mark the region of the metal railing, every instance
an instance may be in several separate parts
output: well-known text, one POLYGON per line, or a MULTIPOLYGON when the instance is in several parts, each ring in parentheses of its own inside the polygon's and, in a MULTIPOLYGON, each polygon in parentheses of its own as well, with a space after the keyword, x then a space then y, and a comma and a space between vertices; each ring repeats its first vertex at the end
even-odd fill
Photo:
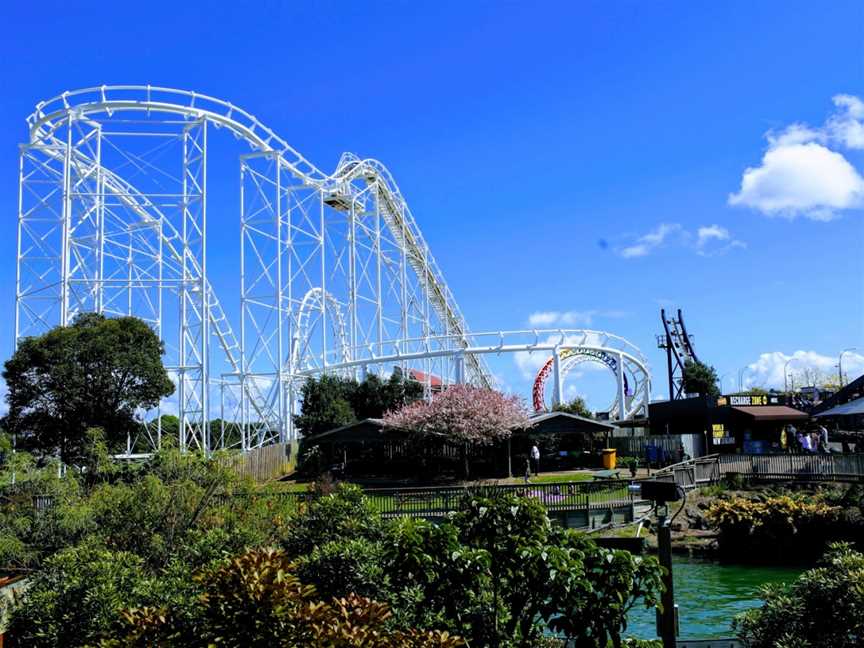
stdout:
POLYGON ((807 481, 864 482, 864 455, 860 454, 849 455, 831 454, 778 454, 776 455, 721 455, 718 461, 721 475, 738 474, 746 478, 776 481, 807 481))
POLYGON ((710 455, 689 460, 663 468, 655 473, 655 479, 673 481, 683 488, 688 489, 717 482, 730 475, 738 475, 747 480, 774 481, 845 482, 864 482, 864 454, 773 454, 769 455, 710 455))
POLYGON ((575 482, 540 484, 492 485, 453 487, 439 487, 372 489, 366 490, 365 494, 383 516, 431 516, 442 515, 459 510, 462 500, 467 496, 493 496, 506 493, 536 499, 550 512, 586 511, 631 506, 636 502, 634 495, 628 488, 628 482, 621 480, 605 480, 596 482, 575 482))
POLYGON ((661 481, 673 481, 684 489, 689 489, 719 481, 721 477, 721 465, 719 461, 719 455, 710 455, 688 460, 665 467, 655 472, 654 478, 661 481))

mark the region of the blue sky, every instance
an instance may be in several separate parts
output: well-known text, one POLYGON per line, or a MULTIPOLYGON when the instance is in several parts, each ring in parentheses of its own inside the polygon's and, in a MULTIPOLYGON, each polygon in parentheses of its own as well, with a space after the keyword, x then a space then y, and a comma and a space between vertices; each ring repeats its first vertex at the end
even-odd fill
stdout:
MULTIPOLYGON (((0 117, 0 283, 9 316, 0 321, 1 349, 12 349, 17 195, 17 146, 26 136, 24 119, 38 101, 75 88, 104 84, 148 84, 191 89, 229 100, 253 113, 323 169, 332 169, 343 150, 383 160, 394 173, 473 330, 514 329, 538 322, 605 329, 629 338, 650 357, 657 396, 665 395, 662 357, 655 347, 660 305, 683 309, 701 358, 717 367, 730 391, 741 367, 752 384, 782 385, 782 364, 795 353, 799 364, 833 372, 837 354, 847 346, 864 350, 864 106, 855 102, 864 95, 864 6, 859 2, 588 3, 398 2, 259 3, 257 10, 240 3, 39 3, 6 3, 0 11, 1 88, 0 117)), ((611 379, 590 371, 567 386, 601 408, 611 396, 611 379)), ((510 388, 526 394, 530 368, 510 360, 496 369, 510 388)), ((864 356, 850 354, 843 363, 853 371, 864 370, 864 356)))

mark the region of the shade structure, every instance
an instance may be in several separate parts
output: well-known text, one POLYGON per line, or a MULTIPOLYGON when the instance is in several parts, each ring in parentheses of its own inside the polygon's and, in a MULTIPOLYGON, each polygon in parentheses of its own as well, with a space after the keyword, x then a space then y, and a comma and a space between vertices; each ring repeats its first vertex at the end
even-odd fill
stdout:
POLYGON ((733 407, 733 410, 740 412, 749 416, 758 421, 796 421, 807 420, 810 416, 806 413, 787 406, 741 406, 739 407, 733 407))
POLYGON ((864 397, 862 397, 824 411, 813 416, 820 417, 850 416, 855 415, 864 415, 864 397))

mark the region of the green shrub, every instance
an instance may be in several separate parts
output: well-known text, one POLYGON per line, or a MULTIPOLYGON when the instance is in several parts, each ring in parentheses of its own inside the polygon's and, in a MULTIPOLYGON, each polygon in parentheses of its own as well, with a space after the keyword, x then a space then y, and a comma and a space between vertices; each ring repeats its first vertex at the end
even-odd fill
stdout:
POLYGON ((340 483, 332 494, 314 498, 291 518, 281 543, 283 548, 290 557, 298 557, 310 554, 316 547, 327 543, 336 538, 378 540, 383 532, 383 524, 380 516, 358 486, 340 483))
POLYGON ((303 582, 314 586, 323 600, 343 596, 348 593, 378 600, 385 600, 388 595, 388 575, 383 566, 382 548, 380 544, 363 538, 337 539, 315 547, 311 553, 297 559, 297 575, 303 582))
POLYGON ((464 644, 461 639, 439 631, 391 630, 388 625, 391 613, 387 605, 352 594, 325 602, 320 600, 314 587, 303 583, 297 578, 294 565, 283 552, 269 549, 247 552, 219 566, 198 574, 195 579, 203 589, 200 597, 190 603, 188 613, 184 616, 176 609, 150 607, 126 610, 122 614, 122 625, 116 637, 102 642, 103 648, 126 646, 179 645, 201 648, 218 645, 258 648, 312 646, 335 648, 455 648, 464 644))
POLYGON ((736 497, 714 501, 706 512, 706 520, 719 531, 719 543, 721 552, 737 559, 754 560, 784 560, 816 557, 823 551, 829 539, 838 537, 843 531, 839 522, 841 518, 839 507, 829 505, 817 498, 794 494, 768 495, 760 499, 736 497))
POLYGON ((110 551, 96 545, 87 544, 63 550, 46 560, 43 569, 31 577, 30 582, 17 606, 12 608, 9 629, 10 636, 21 646, 43 646, 47 647, 88 645, 97 642, 116 620, 121 609, 139 605, 143 602, 142 590, 145 574, 142 560, 134 554, 110 551))

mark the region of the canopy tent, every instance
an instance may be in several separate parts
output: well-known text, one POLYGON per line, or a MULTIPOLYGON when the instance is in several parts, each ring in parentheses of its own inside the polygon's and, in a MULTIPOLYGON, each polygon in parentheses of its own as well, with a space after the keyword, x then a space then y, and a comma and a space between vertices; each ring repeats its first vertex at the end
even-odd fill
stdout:
POLYGON ((816 417, 828 417, 845 416, 864 415, 864 397, 860 397, 860 398, 850 401, 814 415, 816 417))

